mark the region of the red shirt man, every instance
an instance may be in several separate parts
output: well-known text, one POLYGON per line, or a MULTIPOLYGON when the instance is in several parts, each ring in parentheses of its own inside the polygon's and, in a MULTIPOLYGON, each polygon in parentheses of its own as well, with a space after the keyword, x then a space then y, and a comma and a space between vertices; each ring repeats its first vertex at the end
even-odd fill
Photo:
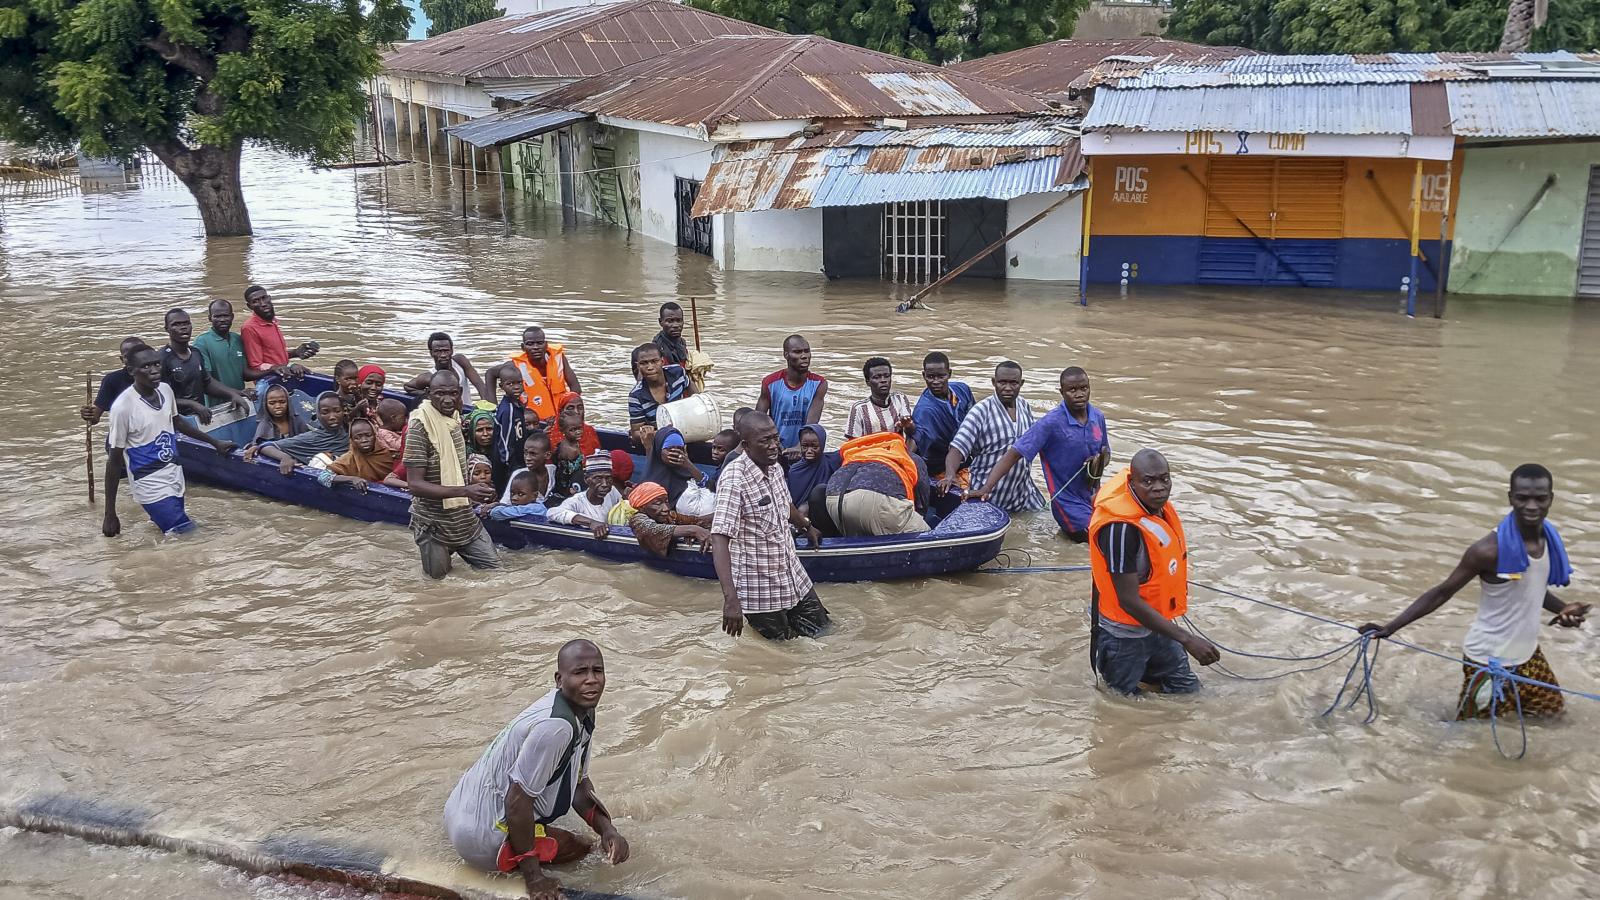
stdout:
POLYGON ((266 289, 255 284, 246 290, 244 300, 253 313, 240 329, 246 360, 245 378, 256 380, 271 374, 281 377, 299 377, 305 370, 297 364, 291 365, 291 359, 309 359, 317 353, 319 345, 313 341, 304 343, 292 351, 288 349, 275 313, 272 300, 266 289))

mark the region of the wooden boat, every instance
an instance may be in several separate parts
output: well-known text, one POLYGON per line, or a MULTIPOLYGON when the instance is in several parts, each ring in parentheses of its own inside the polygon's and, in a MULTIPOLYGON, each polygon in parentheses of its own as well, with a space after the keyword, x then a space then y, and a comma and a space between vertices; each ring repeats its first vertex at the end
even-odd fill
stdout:
MULTIPOLYGON (((973 570, 998 555, 1009 525, 1009 515, 989 503, 964 503, 930 532, 884 537, 830 538, 814 549, 802 538, 797 547, 801 561, 814 580, 821 582, 873 581, 946 575, 973 570)), ((189 480, 307 507, 362 521, 408 525, 411 495, 382 485, 371 485, 364 494, 347 488, 325 489, 316 480, 314 470, 301 466, 285 477, 274 462, 261 458, 247 462, 238 450, 223 458, 208 445, 179 435, 179 460, 189 480)), ((486 523, 497 544, 512 550, 547 548, 583 552, 615 562, 639 563, 684 576, 712 579, 716 577, 710 556, 689 545, 676 546, 665 559, 645 550, 626 527, 612 527, 606 540, 596 540, 589 528, 552 523, 536 515, 511 521, 486 523)), ((207 431, 243 447, 254 433, 255 419, 232 419, 219 413, 207 431)), ((320 391, 332 389, 331 378, 309 374, 297 386, 296 401, 304 405, 320 391)), ((633 450, 629 436, 623 432, 597 428, 604 448, 633 450)), ((707 446, 691 447, 691 457, 704 466, 709 460, 707 446)), ((414 407, 417 399, 390 391, 394 397, 414 407)), ((637 470, 643 471, 643 459, 635 455, 637 470)))

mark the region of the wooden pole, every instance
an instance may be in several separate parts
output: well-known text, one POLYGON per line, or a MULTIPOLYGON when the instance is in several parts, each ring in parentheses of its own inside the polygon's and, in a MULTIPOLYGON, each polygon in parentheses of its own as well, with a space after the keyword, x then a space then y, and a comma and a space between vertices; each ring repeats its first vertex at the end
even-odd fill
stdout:
POLYGON ((696 297, 690 296, 692 328, 696 351, 701 351, 701 342, 698 324, 697 304, 696 297))
MULTIPOLYGON (((88 498, 91 505, 95 504, 95 485, 92 432, 94 427, 86 421, 85 431, 86 469, 88 488, 88 498)), ((86 371, 85 379, 86 405, 93 405, 92 372, 86 371)))
POLYGON ((960 265, 952 269, 899 306, 896 310, 903 312, 917 308, 924 297, 960 275, 968 269, 1022 232, 1036 224, 1076 195, 1077 192, 1069 192, 1050 206, 989 245, 960 265))
POLYGON ((1406 310, 1407 317, 1414 317, 1417 297, 1417 282, 1419 274, 1420 242, 1420 217, 1422 194, 1422 172, 1423 160, 1416 161, 1412 194, 1411 257, 1406 310))
POLYGON ((1082 200, 1080 268, 1079 304, 1085 308, 1088 304, 1087 299, 1090 245, 1093 186, 1092 165, 1088 175, 1089 183, 1082 200))
POLYGON ((1451 211, 1451 191, 1453 187, 1453 159, 1447 161, 1445 171, 1444 199, 1440 220, 1440 241, 1438 255, 1438 270, 1436 274, 1436 285, 1434 302, 1433 317, 1437 319, 1443 316, 1445 285, 1447 275, 1448 255, 1446 249, 1448 238, 1448 224, 1451 211))

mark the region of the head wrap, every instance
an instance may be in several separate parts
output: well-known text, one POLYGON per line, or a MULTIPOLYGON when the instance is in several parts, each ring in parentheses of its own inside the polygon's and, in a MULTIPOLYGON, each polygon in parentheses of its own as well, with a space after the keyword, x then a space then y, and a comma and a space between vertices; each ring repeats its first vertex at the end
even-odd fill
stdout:
POLYGON ((386 373, 383 368, 375 364, 367 364, 358 370, 357 378, 358 382, 365 382, 370 375, 375 374, 386 377, 386 373))
POLYGON ((630 480, 635 468, 632 456, 625 450, 618 449, 610 451, 613 473, 617 480, 623 482, 630 480))
POLYGON ((581 399, 581 394, 569 390, 562 393, 557 397, 555 405, 555 412, 558 418, 561 411, 574 399, 581 399))
POLYGON ((642 510, 645 506, 657 499, 664 499, 667 495, 666 489, 653 482, 645 482, 633 488, 628 497, 628 503, 636 509, 642 510))
POLYGON ((598 451, 584 459, 584 470, 585 476, 596 474, 612 474, 613 470, 611 457, 608 452, 598 451))
POLYGON ((300 407, 287 387, 282 382, 272 381, 262 390, 257 405, 257 428, 253 438, 257 443, 301 434, 310 428, 300 407), (267 398, 275 391, 283 391, 288 402, 286 414, 289 420, 288 433, 279 433, 267 408, 267 398))
POLYGON ((840 466, 838 454, 827 450, 828 437, 826 429, 817 423, 802 426, 800 433, 813 432, 821 443, 822 452, 815 461, 809 462, 802 458, 794 462, 789 468, 785 477, 792 501, 796 505, 809 502, 811 495, 817 486, 826 484, 840 466))
POLYGON ((664 451, 669 447, 683 445, 683 439, 676 428, 670 426, 656 431, 644 479, 662 485, 668 493, 669 505, 674 507, 690 483, 703 477, 703 473, 691 462, 686 462, 683 470, 668 465, 664 459, 664 451))
POLYGON ((353 440, 346 451, 327 467, 336 474, 359 477, 373 483, 380 483, 393 470, 397 455, 395 451, 375 442, 373 450, 369 452, 362 452, 353 440))
POLYGON ((481 465, 492 469, 492 463, 488 457, 479 453, 470 453, 467 460, 467 468, 469 475, 473 467, 481 465))
POLYGON ((663 440, 662 447, 664 449, 676 447, 686 447, 686 442, 681 433, 674 430, 663 440))
POLYGON ((494 412, 475 408, 466 414, 464 421, 464 436, 466 445, 470 451, 487 455, 494 446, 495 442, 492 436, 488 445, 481 445, 477 443, 476 432, 477 425, 483 421, 488 421, 495 426, 498 435, 499 426, 494 412))

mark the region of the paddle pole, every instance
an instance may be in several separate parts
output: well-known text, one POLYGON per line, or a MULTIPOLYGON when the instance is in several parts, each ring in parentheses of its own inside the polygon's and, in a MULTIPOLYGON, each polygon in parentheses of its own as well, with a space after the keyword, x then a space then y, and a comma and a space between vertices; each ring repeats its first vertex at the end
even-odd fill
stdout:
POLYGON ((692 328, 696 351, 701 351, 701 346, 700 334, 698 326, 698 321, 696 297, 690 296, 692 328))
MULTIPOLYGON (((86 470, 88 486, 88 498, 91 505, 95 504, 95 487, 94 466, 92 444, 92 424, 86 422, 85 429, 86 470)), ((93 405, 92 372, 86 372, 85 380, 86 398, 86 405, 93 405)))

